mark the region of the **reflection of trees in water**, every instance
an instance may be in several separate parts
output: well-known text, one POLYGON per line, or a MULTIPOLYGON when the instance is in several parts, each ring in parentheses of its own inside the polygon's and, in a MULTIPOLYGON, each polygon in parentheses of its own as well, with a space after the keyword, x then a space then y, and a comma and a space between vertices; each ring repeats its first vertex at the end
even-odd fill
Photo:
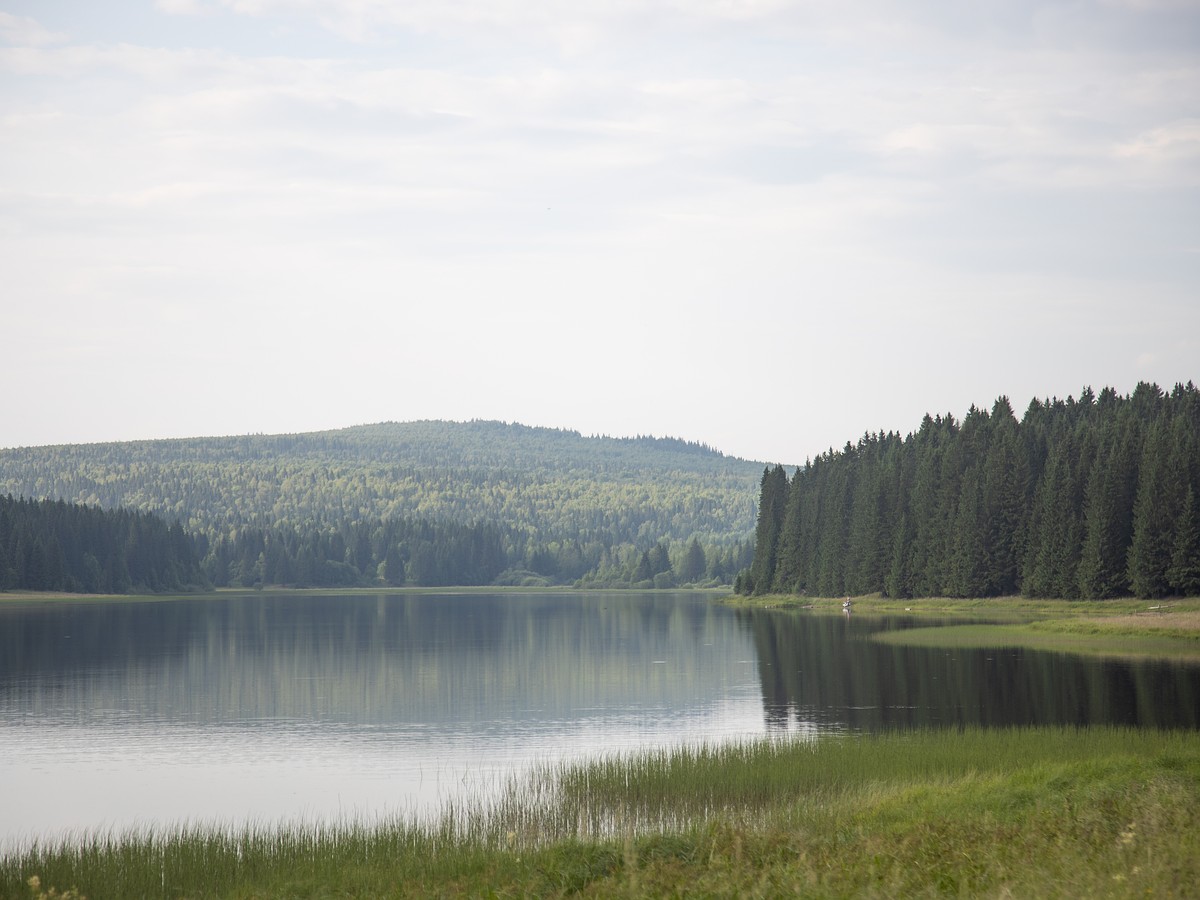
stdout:
POLYGON ((739 622, 752 633, 757 653, 767 729, 783 731, 794 722, 813 721, 867 730, 952 725, 1006 726, 1052 724, 1113 724, 1155 727, 1200 728, 1200 667, 1158 662, 1099 661, 1071 655, 1011 649, 932 649, 884 645, 865 639, 871 629, 907 627, 900 623, 751 610, 739 612, 739 622))
POLYGON ((750 656, 749 640, 726 607, 664 592, 644 595, 618 594, 402 594, 386 596, 269 595, 142 602, 89 602, 0 611, 0 710, 53 714, 60 710, 126 710, 171 721, 210 723, 280 719, 385 725, 400 722, 466 722, 504 717, 538 719, 569 717, 582 707, 621 713, 637 707, 652 716, 722 694, 738 662, 750 656))

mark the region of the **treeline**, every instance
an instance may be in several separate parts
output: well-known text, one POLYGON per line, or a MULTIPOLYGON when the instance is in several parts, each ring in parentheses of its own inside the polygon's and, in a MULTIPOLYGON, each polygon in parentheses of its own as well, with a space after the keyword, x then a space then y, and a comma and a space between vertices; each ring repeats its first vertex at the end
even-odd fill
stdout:
POLYGON ((463 524, 417 518, 345 521, 335 528, 311 525, 236 528, 214 539, 187 534, 178 523, 169 524, 151 514, 128 510, 106 510, 60 501, 37 501, 0 496, 0 589, 100 593, 160 592, 227 587, 341 587, 487 585, 669 588, 678 586, 728 584, 753 558, 750 542, 704 546, 695 538, 688 542, 661 541, 641 551, 629 543, 613 547, 598 541, 534 541, 518 529, 489 523, 463 524))
POLYGON ((750 562, 755 516, 754 498, 761 464, 730 458, 702 444, 662 438, 585 437, 577 432, 489 421, 455 422, 424 421, 360 426, 327 432, 0 449, 0 491, 112 509, 129 508, 175 521, 196 538, 204 571, 214 586, 266 584, 308 585, 577 584, 593 586, 728 584, 750 562))
POLYGON ((736 580, 741 593, 787 592, 830 596, 879 592, 891 597, 1010 595, 1096 599, 1133 594, 1145 598, 1200 594, 1200 392, 1190 381, 1165 394, 1157 385, 1142 383, 1127 397, 1107 387, 1098 396, 1086 388, 1079 399, 1032 401, 1019 422, 1006 398, 998 399, 990 412, 972 407, 961 423, 951 416, 925 417, 918 431, 903 438, 894 433, 869 434, 839 451, 830 450, 789 476, 778 466, 762 473, 754 562, 736 580))
POLYGON ((599 541, 613 547, 627 542, 645 549, 661 539, 716 544, 750 540, 755 522, 754 500, 761 464, 727 457, 702 445, 673 439, 585 437, 576 432, 484 421, 458 423, 428 421, 358 426, 329 432, 0 449, 0 492, 114 508, 126 507, 156 514, 211 537, 244 525, 268 528, 308 523, 329 529, 348 521, 417 518, 441 521, 504 523, 542 541, 599 541))
POLYGON ((597 540, 533 541, 519 529, 488 523, 464 524, 413 518, 346 521, 335 527, 308 525, 238 528, 206 544, 202 567, 206 578, 216 587, 299 586, 325 587, 490 585, 543 586, 567 584, 583 587, 668 587, 728 583, 753 559, 750 542, 704 546, 696 539, 674 543, 664 540, 639 551, 632 543, 613 546, 597 540))
POLYGON ((169 525, 157 516, 129 510, 106 510, 59 501, 15 499, 10 495, 0 497, 0 590, 17 589, 95 593, 155 592, 206 587, 195 542, 178 524, 169 525))

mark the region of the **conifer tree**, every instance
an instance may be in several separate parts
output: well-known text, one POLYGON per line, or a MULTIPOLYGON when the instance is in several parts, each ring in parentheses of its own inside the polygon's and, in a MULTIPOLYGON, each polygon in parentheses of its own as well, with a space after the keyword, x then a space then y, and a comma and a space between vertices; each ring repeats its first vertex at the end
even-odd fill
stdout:
POLYGON ((764 470, 761 485, 757 527, 755 536, 756 550, 750 576, 754 592, 761 594, 771 590, 774 578, 779 538, 787 499, 788 481, 786 473, 781 465, 776 465, 773 469, 769 467, 764 470))
POLYGON ((1183 596, 1193 596, 1200 595, 1200 504, 1197 500, 1195 490, 1189 486, 1179 517, 1172 551, 1171 564, 1167 572, 1169 585, 1177 593, 1183 596))
POLYGON ((826 469, 827 480, 817 528, 818 540, 815 562, 815 577, 816 593, 825 596, 842 595, 846 591, 845 577, 846 547, 855 484, 854 469, 854 448, 848 442, 840 456, 836 457, 826 469))
POLYGON ((990 417, 991 433, 982 471, 982 503, 984 519, 984 558, 982 592, 985 596, 1012 594, 1017 592, 1019 581, 1020 540, 1028 502, 1029 462, 1023 450, 1019 434, 1020 429, 1007 398, 1002 396, 996 401, 990 417))
POLYGON ((907 598, 913 596, 913 583, 911 563, 911 543, 907 512, 902 510, 894 529, 889 570, 884 582, 884 592, 888 597, 907 598))
POLYGON ((945 444, 952 436, 951 429, 939 416, 936 420, 927 414, 915 439, 916 461, 908 524, 912 532, 909 554, 912 577, 911 590, 915 596, 928 596, 938 593, 941 586, 941 568, 945 526, 939 503, 940 475, 945 444))
POLYGON ((696 537, 692 537, 682 561, 679 574, 682 583, 693 583, 703 578, 707 565, 704 552, 696 537))
POLYGON ((884 498, 882 463, 879 440, 867 435, 860 444, 856 457, 856 472, 854 492, 850 505, 846 552, 848 561, 845 580, 847 592, 858 595, 882 590, 886 556, 889 547, 886 504, 884 498))
MULTIPOLYGON (((1126 594, 1129 590, 1127 561, 1133 528, 1133 506, 1137 480, 1133 429, 1114 420, 1108 423, 1102 448, 1097 455, 1087 482, 1084 523, 1084 537, 1078 574, 1081 596, 1086 599, 1102 599, 1126 594)), ((1107 402, 1103 393, 1101 404, 1107 402)))
POLYGON ((777 542, 755 548, 755 572, 771 571, 775 590, 809 590, 823 595, 880 590, 897 597, 940 593, 995 595, 1021 590, 1028 595, 1099 598, 1135 591, 1147 597, 1190 588, 1196 553, 1193 518, 1200 487, 1200 394, 1190 382, 1166 395, 1154 385, 1141 384, 1130 398, 1107 387, 1098 394, 1085 387, 1077 399, 1032 401, 1020 423, 1002 396, 988 413, 973 406, 961 426, 950 416, 927 417, 902 444, 891 436, 866 434, 857 444, 823 454, 798 471, 792 481, 777 542))
POLYGON ((962 480, 959 507, 954 521, 952 551, 947 569, 946 593, 951 596, 962 597, 984 596, 986 592, 985 579, 986 568, 985 545, 987 530, 982 499, 982 483, 975 473, 974 469, 970 469, 962 480))
POLYGON ((806 580, 805 562, 807 557, 806 546, 809 535, 805 528, 806 494, 810 477, 810 465, 797 470, 790 484, 783 520, 777 546, 776 568, 773 577, 773 591, 782 592, 804 592, 806 580))
POLYGON ((1128 555, 1128 571, 1131 588, 1137 596, 1144 598, 1159 598, 1171 592, 1167 571, 1171 565, 1174 540, 1174 530, 1180 507, 1179 487, 1183 473, 1181 462, 1172 451, 1171 434, 1166 422, 1159 418, 1150 428, 1140 461, 1138 486, 1133 518, 1133 534, 1128 555))

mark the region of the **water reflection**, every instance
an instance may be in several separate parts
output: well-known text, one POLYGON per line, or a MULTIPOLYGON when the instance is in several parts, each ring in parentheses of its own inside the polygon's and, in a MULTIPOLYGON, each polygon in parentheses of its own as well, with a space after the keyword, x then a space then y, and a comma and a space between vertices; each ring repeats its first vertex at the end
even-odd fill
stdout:
POLYGON ((885 646, 864 639, 872 628, 906 626, 904 622, 735 610, 687 593, 431 594, 308 596, 266 595, 158 601, 92 601, 0 605, 0 763, 5 793, 0 808, 0 846, 21 835, 134 823, 357 816, 429 810, 459 794, 483 792, 535 761, 560 761, 611 751, 726 740, 788 729, 811 732, 920 726, 1111 723, 1197 728, 1200 676, 1196 667, 1094 662, 1058 655, 1017 651, 931 650, 885 646))
POLYGON ((485 793, 507 774, 533 764, 619 750, 762 733, 761 710, 751 639, 729 611, 704 594, 414 594, 346 597, 279 595, 172 600, 0 605, 0 771, 5 772, 6 803, 0 805, 0 844, 16 835, 104 825, 190 820, 240 821, 424 811, 461 793, 485 793))
POLYGON ((751 648, 725 609, 702 600, 674 595, 474 595, 348 597, 274 596, 207 600, 29 607, 23 614, 0 615, 0 715, 67 716, 78 721, 109 720, 116 710, 163 723, 214 724, 279 721, 384 726, 406 723, 428 726, 491 721, 562 720, 583 712, 652 710, 664 715, 721 697, 732 682, 739 682, 751 648))
POLYGON ((1200 728, 1200 667, 1160 662, 1124 662, 1018 649, 933 649, 883 645, 866 639, 873 630, 910 627, 909 620, 794 614, 755 610, 739 612, 739 620, 755 640, 767 730, 779 732, 802 722, 864 730, 948 726, 1089 725, 1098 724, 1169 728, 1200 728))

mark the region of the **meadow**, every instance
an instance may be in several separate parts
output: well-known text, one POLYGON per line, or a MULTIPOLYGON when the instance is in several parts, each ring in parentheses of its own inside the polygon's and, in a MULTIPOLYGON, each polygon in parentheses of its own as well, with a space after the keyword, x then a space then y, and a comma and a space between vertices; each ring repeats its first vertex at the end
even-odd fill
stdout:
POLYGON ((129 898, 652 896, 754 897, 1013 896, 1068 897, 1194 896, 1200 881, 1200 735, 1193 732, 1057 727, 1003 730, 974 729, 756 740, 748 743, 627 755, 603 755, 583 764, 544 767, 510 782, 500 796, 461 803, 426 821, 342 822, 217 827, 158 827, 137 833, 80 834, 55 842, 26 844, 0 857, 0 895, 9 898, 129 898))

